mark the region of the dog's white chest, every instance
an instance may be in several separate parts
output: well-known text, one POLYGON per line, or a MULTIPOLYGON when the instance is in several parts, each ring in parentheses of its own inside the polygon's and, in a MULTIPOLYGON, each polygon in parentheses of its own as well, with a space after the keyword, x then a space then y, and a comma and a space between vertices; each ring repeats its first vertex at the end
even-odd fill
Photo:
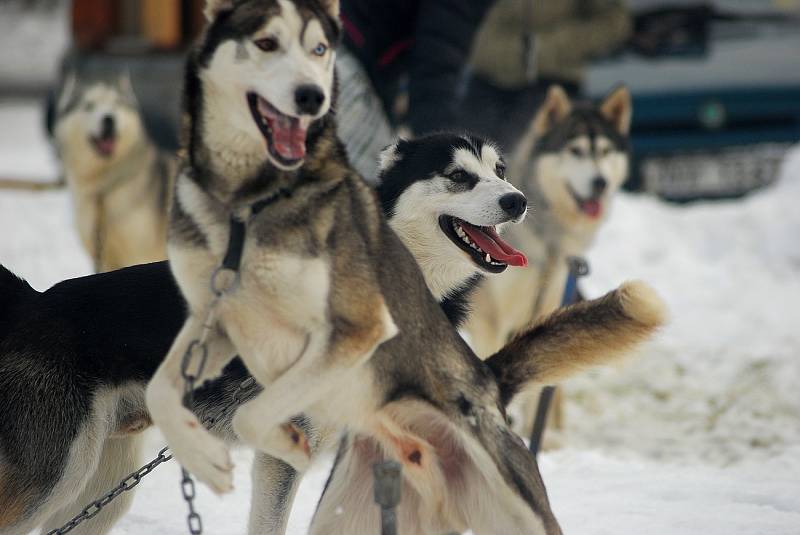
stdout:
POLYGON ((328 297, 330 289, 330 273, 327 261, 319 257, 315 258, 301 257, 270 250, 255 250, 245 256, 241 274, 241 290, 235 298, 247 307, 266 307, 280 312, 281 317, 287 322, 302 325, 326 321, 328 297))
MULTIPOLYGON (((237 288, 220 302, 220 310, 226 329, 240 352, 249 355, 271 355, 264 362, 263 375, 270 376, 290 366, 303 351, 307 334, 331 330, 328 319, 329 275, 327 262, 319 258, 304 258, 263 250, 245 254, 240 272, 241 279, 237 288)), ((255 375, 261 375, 255 370, 251 370, 255 375)))

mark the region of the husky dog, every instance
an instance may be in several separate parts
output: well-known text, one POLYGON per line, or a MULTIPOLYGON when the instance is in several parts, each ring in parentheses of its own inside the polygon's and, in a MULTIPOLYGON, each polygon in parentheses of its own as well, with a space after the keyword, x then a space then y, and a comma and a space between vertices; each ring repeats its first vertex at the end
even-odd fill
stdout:
MULTIPOLYGON (((8 461, 0 467, 0 479, 7 482, 0 490, 0 501, 8 510, 21 512, 16 524, 0 523, 0 533, 24 533, 43 522, 46 530, 60 526, 138 467, 140 432, 151 423, 143 401, 145 384, 154 372, 185 319, 185 306, 165 261, 66 281, 40 294, 6 271, 0 272, 0 379, 0 403, 17 409, 18 414, 6 413, 5 422, 26 421, 25 425, 0 428, 0 458, 8 461), (58 377, 43 397, 29 397, 40 377, 58 377), (24 451, 36 451, 40 454, 24 460, 24 451), (54 421, 54 414, 62 414, 66 417, 54 421), (46 328, 49 337, 38 334, 46 328)), ((502 173, 495 147, 480 139, 451 134, 440 134, 400 142, 386 150, 394 156, 383 160, 379 182, 380 201, 392 208, 388 223, 409 222, 401 207, 414 207, 415 216, 431 222, 429 227, 405 224, 395 227, 401 239, 419 251, 440 247, 439 254, 428 258, 422 271, 432 276, 456 265, 472 266, 473 271, 453 278, 447 290, 441 285, 442 307, 455 325, 465 316, 468 285, 482 269, 475 254, 467 254, 459 244, 439 241, 443 231, 437 222, 443 207, 455 205, 450 198, 433 204, 420 195, 419 183, 448 185, 445 173, 454 171, 457 153, 466 158, 466 168, 482 164, 481 153, 502 173), (467 156, 458 152, 468 146, 473 148, 467 156), (415 234, 403 234, 402 227, 415 234)), ((252 533, 282 533, 289 514, 290 493, 277 492, 281 487, 293 492, 299 482, 290 468, 274 459, 259 454, 254 465, 252 533)), ((215 432, 231 443, 238 440, 230 427, 232 406, 219 415, 220 407, 229 406, 232 394, 249 375, 240 361, 235 363, 218 379, 198 389, 195 398, 198 415, 205 420, 210 415, 216 416, 215 432)), ((477 222, 484 210, 499 203, 501 197, 515 191, 498 175, 482 174, 481 179, 493 183, 472 190, 481 197, 459 196, 473 211, 460 213, 464 222, 477 222)), ((92 533, 104 533, 126 509, 132 496, 130 492, 120 496, 88 525, 92 533)), ((253 396, 254 389, 243 391, 243 400, 253 396)), ((313 439, 312 448, 320 449, 319 438, 313 439)))
MULTIPOLYGON (((164 432, 176 457, 198 478, 220 493, 232 488, 232 467, 225 443, 206 431, 182 402, 181 360, 199 336, 208 349, 200 381, 218 374, 237 352, 264 390, 236 411, 232 428, 244 442, 301 470, 309 463, 309 444, 288 418, 302 411, 319 426, 349 430, 378 443, 380 452, 404 464, 408 507, 415 509, 403 529, 413 533, 472 529, 478 533, 561 533, 548 502, 535 460, 507 425, 503 408, 516 391, 546 370, 557 376, 579 363, 593 364, 647 336, 661 321, 661 304, 646 286, 633 284, 612 293, 593 314, 595 330, 580 306, 570 311, 577 315, 518 339, 513 354, 500 353, 484 364, 463 342, 430 292, 414 258, 387 225, 375 195, 349 166, 329 111, 334 96, 333 55, 340 31, 337 0, 215 0, 207 3, 210 26, 188 60, 186 84, 187 164, 178 179, 169 242, 171 268, 189 307, 189 317, 146 391, 151 418, 164 432), (219 266, 238 266, 239 280, 212 308, 211 276, 219 266), (574 360, 560 365, 547 348, 570 346, 574 360)), ((320 533, 352 533, 352 521, 378 528, 377 511, 357 519, 339 519, 324 499, 315 529, 320 533)), ((506 208, 499 202, 474 222, 487 229, 506 220, 506 208)), ((335 471, 328 500, 348 500, 340 490, 349 472, 335 471)), ((461 188, 473 188, 480 182, 466 176, 461 188)), ((496 172, 476 168, 471 174, 496 172)))
POLYGON ((73 73, 67 77, 58 101, 54 129, 54 138, 74 201, 77 226, 81 240, 89 255, 94 259, 96 271, 104 271, 139 263, 164 259, 166 255, 166 227, 168 200, 175 168, 173 158, 158 150, 148 138, 143 126, 136 99, 127 73, 114 81, 81 81, 73 73))
MULTIPOLYGON (((471 316, 466 329, 477 353, 482 356, 491 355, 534 320, 559 307, 567 276, 567 257, 584 255, 607 214, 613 197, 628 175, 630 157, 628 135, 632 111, 630 95, 624 85, 616 88, 598 104, 572 102, 560 86, 553 86, 512 158, 512 176, 517 186, 528 197, 533 216, 525 223, 510 230, 508 239, 518 245, 531 261, 527 268, 510 271, 486 281, 473 297, 476 313, 471 316)), ((532 417, 529 409, 522 419, 521 431, 528 436, 532 417)))
POLYGON ((460 324, 467 312, 468 297, 484 274, 502 273, 509 266, 524 266, 527 262, 525 256, 499 237, 499 233, 510 222, 518 223, 525 217, 527 203, 526 197, 505 180, 505 163, 497 147, 486 140, 473 136, 442 133, 429 135, 413 141, 401 140, 383 151, 380 158, 378 192, 383 209, 392 227, 418 262, 430 290, 455 325, 460 324), (486 212, 496 211, 499 204, 503 215, 491 215, 494 226, 486 226, 486 212), (430 232, 437 227, 441 232, 430 232))

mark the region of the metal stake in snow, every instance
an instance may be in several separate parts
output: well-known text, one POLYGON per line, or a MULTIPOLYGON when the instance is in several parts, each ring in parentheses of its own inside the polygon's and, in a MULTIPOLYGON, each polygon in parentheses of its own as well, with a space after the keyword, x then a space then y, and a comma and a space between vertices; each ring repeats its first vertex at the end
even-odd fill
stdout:
POLYGON ((401 472, 402 468, 399 462, 389 460, 382 463, 377 463, 373 465, 374 480, 374 500, 381 508, 381 535, 396 535, 397 531, 396 513, 395 508, 399 504, 401 497, 401 472))
MULTIPOLYGON (((529 449, 534 455, 538 455, 542 440, 548 412, 555 390, 555 386, 548 385, 543 388, 541 392, 529 445, 529 449)), ((572 257, 567 259, 569 270, 561 305, 566 306, 574 302, 577 289, 577 278, 588 275, 589 267, 587 261, 580 257, 572 257)))

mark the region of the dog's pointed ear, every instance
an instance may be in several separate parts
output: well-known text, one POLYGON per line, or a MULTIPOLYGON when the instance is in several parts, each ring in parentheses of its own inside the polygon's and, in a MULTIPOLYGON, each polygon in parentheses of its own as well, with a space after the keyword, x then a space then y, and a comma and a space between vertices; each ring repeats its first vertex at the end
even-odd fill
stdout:
POLYGON ((615 290, 600 298, 580 303, 558 310, 519 336, 486 361, 497 379, 502 401, 507 405, 519 391, 530 385, 554 384, 586 368, 607 364, 617 360, 646 340, 666 321, 666 308, 659 296, 647 285, 639 281, 625 283, 615 290))
POLYGON ((386 172, 394 166, 400 160, 402 156, 399 151, 399 146, 405 141, 402 139, 398 139, 397 141, 389 145, 382 150, 379 155, 378 178, 380 180, 386 172))
POLYGON ((232 10, 234 7, 234 0, 206 0, 204 11, 204 15, 209 22, 213 22, 218 15, 223 12, 232 10))
POLYGON ((533 130, 536 136, 539 137, 565 118, 572 111, 572 105, 569 97, 561 86, 557 85, 551 85, 545 99, 536 114, 533 125, 533 130))
POLYGON ((74 70, 70 70, 66 76, 60 90, 57 103, 57 111, 62 112, 70 103, 77 91, 78 87, 78 81, 77 76, 74 70))
POLYGON ((625 85, 619 85, 606 96, 601 104, 600 109, 602 115, 613 124, 616 130, 621 134, 626 135, 629 133, 632 116, 632 101, 630 92, 625 85))
POLYGON ((117 81, 117 85, 121 92, 124 96, 130 99, 134 102, 136 102, 136 94, 133 88, 130 72, 127 68, 118 76, 117 81))
POLYGON ((340 0, 319 0, 322 6, 331 16, 337 20, 339 20, 340 14, 340 0))

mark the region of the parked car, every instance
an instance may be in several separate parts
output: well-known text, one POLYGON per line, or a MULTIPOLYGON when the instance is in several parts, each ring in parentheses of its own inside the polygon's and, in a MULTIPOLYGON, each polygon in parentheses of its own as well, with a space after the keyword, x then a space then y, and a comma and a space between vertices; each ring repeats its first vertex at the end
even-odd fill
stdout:
POLYGON ((740 196, 775 179, 780 164, 788 148, 800 140, 800 19, 794 14, 774 10, 769 2, 749 2, 745 11, 742 2, 733 1, 714 5, 682 6, 673 9, 653 6, 635 11, 637 32, 647 23, 672 26, 672 35, 661 27, 664 39, 649 50, 636 50, 636 45, 621 55, 593 66, 588 77, 588 93, 597 97, 621 80, 631 87, 634 103, 632 134, 634 164, 627 188, 650 192, 675 201, 740 196))

